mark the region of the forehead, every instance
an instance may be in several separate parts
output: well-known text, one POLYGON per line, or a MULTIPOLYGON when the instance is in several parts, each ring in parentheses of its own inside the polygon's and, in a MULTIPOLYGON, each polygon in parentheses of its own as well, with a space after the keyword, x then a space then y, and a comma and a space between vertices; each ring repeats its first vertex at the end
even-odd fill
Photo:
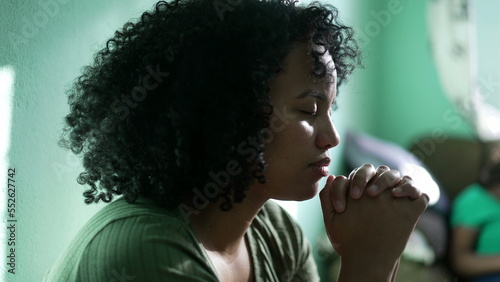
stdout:
POLYGON ((283 72, 292 72, 297 75, 299 71, 301 75, 314 76, 315 59, 313 57, 312 52, 316 53, 318 61, 326 68, 326 74, 322 77, 315 77, 317 81, 322 79, 324 83, 336 83, 337 74, 334 61, 329 51, 323 46, 315 45, 304 43, 297 43, 293 44, 289 53, 285 58, 283 62, 283 72))
POLYGON ((337 78, 334 61, 328 51, 324 52, 321 46, 313 46, 304 43, 302 44, 294 44, 283 62, 283 68, 271 84, 271 90, 270 95, 288 95, 305 90, 305 88, 316 90, 323 92, 328 96, 335 95, 336 83, 337 78), (314 74, 314 64, 315 60, 311 54, 312 50, 325 54, 319 56, 318 59, 326 68, 326 74, 322 77, 316 77, 314 74))

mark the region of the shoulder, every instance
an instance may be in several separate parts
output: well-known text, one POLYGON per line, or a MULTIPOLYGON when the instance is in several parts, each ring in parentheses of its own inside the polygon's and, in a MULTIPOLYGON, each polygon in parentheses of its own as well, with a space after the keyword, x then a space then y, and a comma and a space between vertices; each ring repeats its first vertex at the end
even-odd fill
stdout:
POLYGON ((453 210, 460 209, 468 209, 477 206, 481 206, 485 201, 489 201, 488 193, 485 188, 480 185, 476 183, 468 186, 455 198, 453 205, 453 210))
POLYGON ((286 237, 296 239, 302 239, 303 235, 302 231, 300 227, 292 217, 276 202, 271 200, 266 203, 261 210, 257 216, 255 224, 259 229, 265 229, 269 232, 273 232, 282 237, 286 237))
POLYGON ((163 236, 188 238, 192 239, 193 235, 187 221, 175 211, 169 211, 155 204, 153 200, 145 198, 139 198, 135 203, 131 204, 127 203, 124 199, 120 199, 110 204, 97 213, 83 228, 90 236, 89 244, 97 244, 97 237, 107 237, 112 238, 119 242, 125 239, 145 239, 151 237, 163 236))
POLYGON ((288 257, 296 257, 302 248, 304 243, 304 237, 301 229, 292 217, 277 203, 271 200, 270 199, 263 207, 254 220, 251 226, 251 232, 263 240, 261 248, 276 254, 286 252, 288 257))
POLYGON ((262 266, 261 269, 268 269, 266 273, 261 275, 269 279, 274 275, 278 275, 279 280, 294 281, 319 281, 316 266, 312 256, 312 250, 309 242, 305 237, 300 227, 296 222, 280 205, 273 201, 268 201, 263 207, 252 224, 251 231, 255 245, 251 247, 259 248, 259 264, 266 265, 272 265, 272 271, 267 267, 262 266))
POLYGON ((62 262, 64 271, 70 271, 72 276, 78 281, 108 281, 124 279, 123 277, 141 281, 162 281, 167 278, 173 281, 216 281, 215 276, 207 262, 188 224, 175 211, 168 211, 154 204, 153 200, 141 199, 132 205, 121 199, 110 204, 97 213, 85 226, 79 233, 66 253, 66 257, 62 262))
POLYGON ((485 190, 485 188, 481 185, 477 183, 475 183, 468 186, 462 191, 459 193, 455 201, 462 201, 467 199, 473 197, 475 198, 484 196, 485 190))
POLYGON ((487 208, 491 201, 490 196, 488 196, 488 192, 480 184, 472 184, 464 189, 455 199, 453 203, 451 217, 451 222, 452 226, 459 226, 457 225, 473 228, 478 227, 484 219, 487 208))

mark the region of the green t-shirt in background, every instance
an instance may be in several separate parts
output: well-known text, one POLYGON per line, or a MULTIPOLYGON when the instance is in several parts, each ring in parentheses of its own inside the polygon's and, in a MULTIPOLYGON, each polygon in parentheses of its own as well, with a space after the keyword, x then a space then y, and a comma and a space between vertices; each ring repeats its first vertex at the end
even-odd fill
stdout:
POLYGON ((451 216, 451 223, 452 227, 463 227, 477 230, 479 232, 476 247, 476 252, 480 254, 500 254, 500 199, 496 198, 487 190, 478 184, 473 184, 464 189, 454 201, 451 216))
MULTIPOLYGON (((129 204, 121 197, 101 209, 82 229, 44 277, 44 281, 165 281, 185 282, 190 281, 209 282, 218 280, 216 272, 201 242, 197 239, 189 222, 178 210, 168 211, 154 204, 152 200, 140 197, 135 204, 129 204)), ((308 241, 304 237, 302 231, 290 216, 276 202, 268 201, 257 215, 246 235, 250 247, 255 281, 320 281, 308 241)))

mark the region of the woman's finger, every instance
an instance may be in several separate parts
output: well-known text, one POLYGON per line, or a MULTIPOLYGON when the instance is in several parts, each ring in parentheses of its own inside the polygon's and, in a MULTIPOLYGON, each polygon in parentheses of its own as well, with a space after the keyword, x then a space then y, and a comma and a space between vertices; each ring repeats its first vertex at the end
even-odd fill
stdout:
POLYGON ((352 179, 352 178, 359 169, 359 168, 360 167, 356 168, 349 174, 348 179, 352 179))
POLYGON ((376 175, 377 171, 372 164, 364 164, 349 175, 350 185, 349 189, 351 198, 358 199, 361 197, 368 182, 376 175))
POLYGON ((328 227, 333 219, 334 213, 335 213, 335 209, 332 200, 331 192, 332 192, 331 182, 335 179, 335 176, 331 175, 327 178, 327 179, 325 187, 323 188, 319 194, 321 206, 324 218, 325 225, 328 227))
POLYGON ((382 173, 380 174, 368 185, 367 192, 368 195, 374 197, 379 195, 385 190, 389 188, 394 188, 399 183, 401 179, 401 175, 399 171, 391 169, 387 170, 384 168, 382 173))
POLYGON ((377 175, 379 175, 383 173, 384 172, 391 170, 392 169, 388 166, 384 165, 381 165, 377 167, 376 171, 377 175))
POLYGON ((421 194, 421 190, 414 186, 414 185, 413 181, 410 176, 405 175, 397 185, 392 191, 393 196, 398 198, 407 197, 412 200, 413 200, 417 199, 421 194))
POLYGON ((337 213, 341 213, 345 211, 347 203, 347 194, 349 186, 349 180, 344 176, 338 176, 330 183, 331 187, 330 199, 334 206, 334 208, 337 213))

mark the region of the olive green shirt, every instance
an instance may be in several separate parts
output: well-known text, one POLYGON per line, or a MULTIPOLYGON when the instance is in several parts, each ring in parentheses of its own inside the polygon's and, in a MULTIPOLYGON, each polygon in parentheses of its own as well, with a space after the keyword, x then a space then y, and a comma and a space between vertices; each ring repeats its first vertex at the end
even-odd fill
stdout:
MULTIPOLYGON (((129 204, 121 197, 109 204, 94 215, 73 240, 69 246, 45 275, 44 281, 176 281, 219 281, 216 271, 203 246, 195 235, 189 221, 181 210, 168 211, 154 204, 152 200, 140 197, 135 204, 129 204)), ((275 202, 269 200, 258 214, 246 234, 246 238, 249 243, 255 281, 319 281, 316 266, 312 256, 310 244, 304 237, 300 228, 288 214, 275 202)))

